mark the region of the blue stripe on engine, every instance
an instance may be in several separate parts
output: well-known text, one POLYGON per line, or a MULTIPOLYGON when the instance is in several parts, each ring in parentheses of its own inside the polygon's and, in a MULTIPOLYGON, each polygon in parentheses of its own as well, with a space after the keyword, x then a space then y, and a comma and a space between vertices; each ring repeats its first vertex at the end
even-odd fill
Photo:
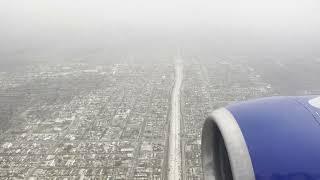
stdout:
MULTIPOLYGON (((240 103, 228 106, 227 109, 232 113, 239 125, 247 144, 251 158, 256 178, 256 180, 291 180, 295 179, 304 180, 311 180, 320 179, 320 128, 317 120, 312 112, 302 104, 294 97, 274 97, 240 103)), ((302 102, 306 102, 312 97, 301 97, 302 102)))

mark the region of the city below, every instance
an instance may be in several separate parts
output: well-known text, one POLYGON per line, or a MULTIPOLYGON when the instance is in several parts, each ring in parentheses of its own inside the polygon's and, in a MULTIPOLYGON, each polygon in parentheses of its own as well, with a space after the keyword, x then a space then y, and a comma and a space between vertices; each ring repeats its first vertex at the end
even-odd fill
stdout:
POLYGON ((38 61, 9 68, 0 68, 0 179, 107 179, 118 180, 122 179, 185 180, 203 179, 200 154, 201 134, 203 123, 208 114, 215 109, 237 102, 260 97, 272 96, 320 94, 320 88, 317 75, 320 68, 320 60, 315 57, 294 58, 269 56, 261 58, 241 56, 230 56, 206 58, 187 55, 181 55, 170 59, 141 62, 133 57, 119 62, 64 61, 59 63, 50 63, 38 61))

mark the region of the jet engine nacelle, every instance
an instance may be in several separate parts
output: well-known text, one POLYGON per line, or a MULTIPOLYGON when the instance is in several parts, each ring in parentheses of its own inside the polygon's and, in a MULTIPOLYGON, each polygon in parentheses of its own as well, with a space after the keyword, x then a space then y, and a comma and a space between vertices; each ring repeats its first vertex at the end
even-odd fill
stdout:
POLYGON ((202 159, 202 163, 205 179, 220 180, 320 180, 320 97, 311 96, 303 97, 273 97, 244 102, 232 105, 216 110, 206 119, 202 132, 202 143, 201 147, 202 159))

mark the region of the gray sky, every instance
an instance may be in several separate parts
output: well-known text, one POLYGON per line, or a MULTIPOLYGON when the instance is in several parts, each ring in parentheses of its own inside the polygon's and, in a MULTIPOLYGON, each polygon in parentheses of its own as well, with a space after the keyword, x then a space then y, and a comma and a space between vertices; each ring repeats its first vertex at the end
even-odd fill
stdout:
POLYGON ((57 25, 62 26, 77 26, 87 25, 87 23, 110 24, 114 23, 119 24, 124 23, 137 25, 160 26, 164 27, 169 26, 199 25, 206 26, 226 26, 232 28, 252 28, 256 29, 263 28, 273 29, 277 27, 283 30, 294 27, 304 30, 301 26, 314 27, 318 27, 320 22, 319 19, 320 2, 316 0, 227 0, 223 1, 213 0, 156 0, 104 0, 49 0, 1 0, 1 21, 8 25, 27 24, 25 23, 37 24, 45 26, 53 26, 57 25))
POLYGON ((32 40, 31 46, 39 46, 49 42, 56 44, 69 42, 77 44, 80 38, 85 42, 91 42, 92 46, 106 42, 111 42, 110 46, 119 42, 136 44, 140 41, 145 42, 152 40, 165 40, 175 40, 177 44, 181 43, 185 45, 195 42, 210 48, 210 46, 228 51, 228 47, 236 49, 245 47, 249 49, 257 46, 270 47, 277 45, 281 48, 287 45, 297 48, 316 48, 320 43, 320 2, 316 0, 212 0, 160 0, 156 1, 151 0, 53 0, 0 0, 0 36, 2 49, 28 46, 32 40))

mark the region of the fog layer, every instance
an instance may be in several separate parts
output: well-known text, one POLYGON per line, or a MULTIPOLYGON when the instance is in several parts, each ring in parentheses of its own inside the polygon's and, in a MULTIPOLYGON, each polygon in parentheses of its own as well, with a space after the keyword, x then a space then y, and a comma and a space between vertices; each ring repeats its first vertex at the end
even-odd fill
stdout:
POLYGON ((131 56, 166 58, 176 53, 178 49, 195 56, 227 55, 280 55, 319 56, 320 44, 320 3, 315 0, 264 0, 248 0, 238 1, 234 0, 220 1, 216 0, 210 1, 172 1, 168 0, 156 1, 139 0, 135 1, 120 0, 116 1, 76 1, 70 0, 66 1, 32 0, 25 1, 13 0, 3 0, 0 4, 0 52, 4 60, 13 54, 22 53, 41 54, 43 58, 47 54, 79 55, 77 57, 90 53, 99 51, 109 55, 105 57, 116 59, 131 56))

